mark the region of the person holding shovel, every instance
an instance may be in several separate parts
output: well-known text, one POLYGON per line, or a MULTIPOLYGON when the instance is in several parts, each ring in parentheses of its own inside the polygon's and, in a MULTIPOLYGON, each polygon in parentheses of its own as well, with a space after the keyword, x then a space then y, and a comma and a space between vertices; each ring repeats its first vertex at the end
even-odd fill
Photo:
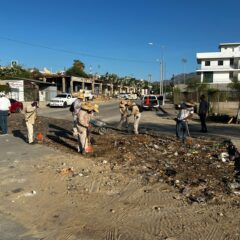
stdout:
POLYGON ((73 96, 78 98, 71 104, 73 105, 72 108, 73 124, 73 135, 76 136, 77 136, 78 132, 77 129, 77 122, 78 114, 81 108, 81 106, 84 100, 84 93, 82 92, 78 92, 73 95, 73 96))
POLYGON ((191 119, 192 116, 194 112, 194 108, 193 110, 194 105, 192 103, 186 102, 184 103, 182 103, 179 107, 179 112, 176 119, 176 134, 177 138, 178 138, 184 142, 186 138, 187 134, 190 135, 188 127, 188 120, 191 119))
POLYGON ((32 145, 35 144, 33 134, 34 133, 33 126, 35 123, 35 122, 37 115, 37 111, 38 105, 36 101, 33 102, 25 108, 25 122, 27 127, 28 135, 28 143, 32 145))
POLYGON ((139 134, 138 127, 139 129, 139 124, 141 116, 141 113, 139 108, 135 102, 128 101, 127 104, 128 110, 131 112, 126 116, 128 117, 133 116, 134 118, 134 125, 133 123, 134 130, 134 134, 139 134))
POLYGON ((118 125, 118 129, 122 129, 122 125, 125 125, 126 129, 128 126, 128 119, 127 114, 128 116, 127 101, 125 100, 121 100, 119 104, 119 109, 121 116, 120 121, 118 125))
POLYGON ((77 121, 78 139, 78 152, 82 154, 86 154, 86 149, 88 149, 89 141, 88 136, 89 134, 90 120, 93 114, 93 112, 99 112, 98 105, 90 103, 91 102, 84 102, 81 107, 80 112, 79 110, 77 121))

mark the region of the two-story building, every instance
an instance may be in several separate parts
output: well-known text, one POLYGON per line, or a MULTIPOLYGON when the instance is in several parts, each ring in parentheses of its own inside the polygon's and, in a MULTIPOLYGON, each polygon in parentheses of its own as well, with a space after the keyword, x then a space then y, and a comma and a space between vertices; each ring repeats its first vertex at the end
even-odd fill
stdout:
POLYGON ((240 43, 223 43, 219 45, 220 52, 215 52, 197 53, 196 55, 198 64, 200 64, 200 69, 197 70, 197 73, 201 75, 201 83, 207 83, 215 85, 223 85, 227 86, 230 82, 231 83, 233 79, 240 80, 240 43))

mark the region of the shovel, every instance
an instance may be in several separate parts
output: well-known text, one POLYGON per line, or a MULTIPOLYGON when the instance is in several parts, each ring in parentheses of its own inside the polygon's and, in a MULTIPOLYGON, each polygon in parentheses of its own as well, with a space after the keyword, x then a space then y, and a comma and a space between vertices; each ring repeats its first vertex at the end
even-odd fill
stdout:
POLYGON ((92 153, 93 151, 93 147, 90 140, 90 131, 88 128, 87 133, 86 142, 88 142, 88 147, 85 148, 85 152, 88 153, 92 153))
POLYGON ((193 139, 190 134, 189 130, 188 121, 186 121, 186 131, 187 129, 188 138, 186 140, 186 144, 191 145, 192 145, 193 141, 193 139))

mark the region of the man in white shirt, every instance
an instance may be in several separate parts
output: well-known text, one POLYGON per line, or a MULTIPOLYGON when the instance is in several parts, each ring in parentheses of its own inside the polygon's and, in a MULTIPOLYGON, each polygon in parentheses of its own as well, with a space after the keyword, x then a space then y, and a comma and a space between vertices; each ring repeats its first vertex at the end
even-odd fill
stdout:
POLYGON ((5 92, 0 92, 0 128, 2 132, 1 136, 7 135, 8 129, 8 115, 10 110, 11 104, 9 99, 5 96, 5 92))
POLYGON ((188 125, 187 127, 187 120, 191 118, 194 112, 194 105, 190 103, 187 102, 180 105, 180 107, 179 112, 177 116, 176 123, 176 134, 177 138, 181 139, 183 142, 186 138, 188 125))

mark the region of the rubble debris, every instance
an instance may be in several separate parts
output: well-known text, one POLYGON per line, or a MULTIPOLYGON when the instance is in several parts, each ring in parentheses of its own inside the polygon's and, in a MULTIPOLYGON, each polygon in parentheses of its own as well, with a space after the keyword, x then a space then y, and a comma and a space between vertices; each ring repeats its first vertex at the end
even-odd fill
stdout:
POLYGON ((64 168, 60 170, 57 171, 62 175, 73 175, 74 174, 73 169, 73 167, 68 167, 64 168))
MULTIPOLYGON (((94 146, 94 153, 87 154, 85 158, 90 158, 96 165, 109 165, 109 170, 113 172, 120 172, 129 176, 140 179, 142 184, 147 187, 164 182, 170 185, 178 191, 181 197, 186 199, 191 203, 205 203, 209 201, 220 201, 224 197, 233 197, 240 193, 239 188, 230 188, 232 183, 240 183, 240 155, 234 145, 228 140, 203 136, 195 138, 191 138, 188 144, 184 144, 176 139, 174 136, 168 136, 147 128, 146 134, 133 135, 109 129, 108 135, 94 135, 98 144, 94 146)), ((44 132, 44 139, 43 144, 55 149, 60 149, 66 153, 77 154, 76 149, 76 144, 77 140, 70 134, 72 125, 67 120, 53 119, 43 117, 39 117, 36 126, 36 133, 44 129, 49 132, 44 132)), ((59 171, 60 174, 65 175, 85 176, 90 174, 80 171, 74 173, 73 169, 66 167, 68 163, 66 160, 59 171)), ((24 117, 20 115, 16 115, 10 121, 10 131, 15 129, 25 132, 25 127, 20 124, 21 120, 13 119, 24 117)), ((100 173, 104 174, 103 169, 100 173)))
POLYGON ((12 190, 12 193, 18 193, 23 191, 25 189, 19 188, 12 190))
POLYGON ((220 152, 219 159, 223 162, 227 162, 229 159, 229 154, 226 152, 222 152, 221 154, 220 152))
POLYGON ((110 209, 110 211, 111 213, 115 213, 115 210, 114 209, 110 209))

